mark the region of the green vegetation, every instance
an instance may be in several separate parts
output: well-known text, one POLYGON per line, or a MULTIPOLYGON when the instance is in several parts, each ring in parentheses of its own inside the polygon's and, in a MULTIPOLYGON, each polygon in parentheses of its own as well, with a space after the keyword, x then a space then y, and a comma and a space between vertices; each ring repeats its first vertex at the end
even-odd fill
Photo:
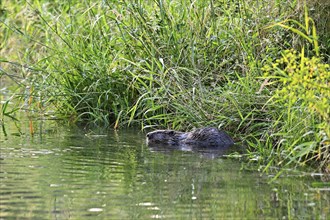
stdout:
POLYGON ((73 123, 78 121, 101 125, 117 127, 121 126, 162 127, 181 129, 212 125, 228 131, 248 148, 248 158, 267 169, 272 166, 302 166, 309 164, 325 171, 330 171, 329 128, 330 93, 329 89, 330 69, 328 64, 330 43, 329 19, 330 4, 326 1, 254 1, 250 0, 232 1, 147 0, 107 1, 60 1, 35 0, 2 3, 1 8, 1 65, 0 74, 19 82, 21 90, 21 100, 25 108, 41 114, 49 114, 50 110, 56 110, 58 117, 68 117, 73 123))

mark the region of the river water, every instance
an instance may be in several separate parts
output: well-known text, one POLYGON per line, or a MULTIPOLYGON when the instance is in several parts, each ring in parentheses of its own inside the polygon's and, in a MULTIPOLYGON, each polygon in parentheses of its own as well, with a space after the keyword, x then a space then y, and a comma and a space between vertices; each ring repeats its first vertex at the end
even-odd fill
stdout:
POLYGON ((320 182, 318 176, 304 175, 293 175, 282 177, 270 183, 269 175, 244 169, 244 164, 235 159, 228 159, 207 153, 165 149, 150 149, 145 142, 145 134, 137 129, 115 131, 102 129, 89 129, 74 128, 60 125, 54 121, 32 120, 23 120, 16 124, 8 118, 0 129, 1 156, 0 161, 0 219, 151 219, 155 218, 168 219, 330 219, 330 199, 329 182, 320 182))

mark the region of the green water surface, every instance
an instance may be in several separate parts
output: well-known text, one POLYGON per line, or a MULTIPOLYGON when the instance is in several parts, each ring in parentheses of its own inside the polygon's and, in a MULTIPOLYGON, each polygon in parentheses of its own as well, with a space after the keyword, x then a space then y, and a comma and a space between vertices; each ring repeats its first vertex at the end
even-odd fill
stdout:
POLYGON ((328 181, 315 188, 314 183, 319 181, 320 176, 302 175, 294 175, 282 177, 271 183, 268 175, 242 169, 243 164, 237 160, 227 159, 204 153, 187 151, 159 149, 150 149, 145 143, 145 134, 137 129, 113 131, 106 129, 81 129, 62 126, 53 121, 32 120, 34 121, 23 121, 16 125, 12 122, 6 122, 1 130, 0 137, 1 152, 0 165, 0 219, 151 219, 155 218, 168 219, 330 219, 330 194, 328 181))

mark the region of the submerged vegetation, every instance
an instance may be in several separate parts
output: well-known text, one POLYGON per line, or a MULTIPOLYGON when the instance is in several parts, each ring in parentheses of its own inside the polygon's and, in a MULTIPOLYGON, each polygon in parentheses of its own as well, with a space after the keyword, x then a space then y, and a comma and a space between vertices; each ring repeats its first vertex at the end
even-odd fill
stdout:
MULTIPOLYGON (((308 164, 324 171, 330 171, 330 127, 330 85, 330 68, 328 64, 330 47, 329 13, 330 5, 327 1, 260 1, 244 0, 238 1, 210 0, 190 1, 186 0, 108 1, 58 1, 36 0, 32 1, 10 1, 2 2, 0 14, 1 28, 0 75, 17 82, 19 90, 15 96, 9 97, 26 109, 44 115, 55 110, 57 117, 67 118, 72 122, 82 122, 110 126, 117 128, 121 126, 162 127, 178 129, 206 126, 216 126, 229 132, 248 149, 248 158, 267 169, 272 166, 303 166, 308 164)), ((13 109, 8 109, 8 100, 4 100, 2 104, 2 121, 8 116, 13 117, 13 109)))

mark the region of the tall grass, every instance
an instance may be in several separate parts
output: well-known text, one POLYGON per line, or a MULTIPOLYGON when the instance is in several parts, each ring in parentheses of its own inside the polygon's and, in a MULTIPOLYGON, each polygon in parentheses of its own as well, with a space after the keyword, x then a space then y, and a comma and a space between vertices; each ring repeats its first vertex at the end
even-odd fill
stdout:
MULTIPOLYGON (((69 2, 38 0, 21 4, 3 3, 4 12, 1 16, 3 28, 1 32, 5 37, 1 53, 4 75, 9 76, 13 72, 23 72, 24 86, 29 88, 30 108, 44 112, 54 108, 59 115, 70 120, 114 127, 138 125, 143 128, 162 127, 181 129, 211 125, 226 130, 249 149, 251 159, 265 165, 304 164, 309 161, 314 161, 323 168, 328 168, 328 144, 329 134, 323 126, 329 120, 318 113, 320 108, 327 115, 328 102, 313 102, 314 98, 304 99, 300 97, 288 106, 278 98, 283 91, 282 97, 287 97, 290 91, 285 89, 284 77, 276 85, 270 80, 286 69, 285 65, 273 67, 272 63, 289 55, 284 50, 294 48, 307 58, 302 62, 295 59, 296 64, 306 66, 315 57, 319 59, 311 63, 310 68, 320 65, 324 69, 307 79, 309 83, 320 75, 328 73, 329 69, 322 60, 322 53, 326 58, 327 44, 317 38, 315 26, 309 16, 307 8, 301 10, 300 1, 224 1, 153 0, 141 1, 135 0, 115 2, 111 1, 73 1, 69 2), (15 62, 22 64, 18 67, 7 64, 15 62), (302 24, 297 12, 303 12, 302 24)), ((327 99, 328 90, 317 92, 316 96, 327 99)), ((329 78, 322 78, 320 83, 328 83, 329 78)), ((303 73, 300 68, 294 73, 303 73)))
POLYGON ((270 27, 279 26, 289 30, 302 37, 300 53, 293 49, 284 51, 282 57, 273 62, 271 66, 265 65, 265 77, 272 80, 270 83, 273 87, 274 94, 270 101, 284 109, 277 112, 282 112, 281 119, 283 124, 277 129, 281 132, 277 135, 281 138, 282 143, 278 144, 279 153, 286 153, 280 159, 279 163, 291 163, 304 165, 312 160, 313 164, 317 160, 325 169, 329 169, 330 155, 330 116, 330 89, 329 85, 330 77, 330 68, 329 64, 324 63, 322 57, 320 57, 320 51, 315 23, 309 15, 307 7, 305 4, 304 13, 304 22, 300 23, 295 20, 287 20, 275 24, 270 27), (297 28, 288 25, 285 23, 292 21, 297 28))

